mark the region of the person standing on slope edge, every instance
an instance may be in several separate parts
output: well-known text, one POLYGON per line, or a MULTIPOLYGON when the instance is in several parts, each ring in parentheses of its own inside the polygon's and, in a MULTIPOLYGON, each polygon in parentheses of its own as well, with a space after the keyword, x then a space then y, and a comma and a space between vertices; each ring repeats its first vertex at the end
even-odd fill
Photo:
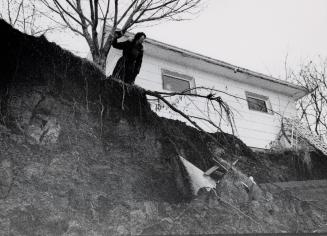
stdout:
POLYGON ((129 84, 134 84, 135 79, 139 72, 141 67, 143 56, 143 42, 147 36, 142 32, 136 33, 132 41, 117 42, 118 38, 122 37, 122 33, 116 30, 114 39, 112 43, 112 46, 117 49, 123 50, 123 54, 121 58, 117 62, 115 67, 113 71, 112 78, 121 80, 129 84))

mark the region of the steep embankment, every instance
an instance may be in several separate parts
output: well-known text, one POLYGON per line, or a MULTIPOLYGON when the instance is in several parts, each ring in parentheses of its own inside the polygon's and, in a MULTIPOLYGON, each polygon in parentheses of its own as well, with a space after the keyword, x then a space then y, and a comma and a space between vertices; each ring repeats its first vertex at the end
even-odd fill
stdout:
POLYGON ((19 33, 1 20, 0 27, 5 44, 0 45, 1 57, 5 63, 1 68, 0 94, 1 98, 0 153, 0 235, 94 235, 133 234, 214 233, 304 231, 312 231, 325 222, 323 212, 292 198, 286 194, 275 196, 263 192, 256 186, 249 196, 241 182, 251 185, 246 176, 235 169, 230 171, 220 180, 216 192, 201 192, 198 197, 193 198, 188 175, 178 157, 178 153, 203 170, 215 165, 212 156, 220 156, 229 161, 241 157, 243 170, 250 169, 245 160, 255 160, 254 155, 242 142, 229 135, 217 134, 217 143, 213 143, 206 135, 179 122, 159 118, 152 112, 141 89, 134 87, 123 87, 121 83, 109 80, 92 64, 75 56, 43 38, 35 38, 19 33))

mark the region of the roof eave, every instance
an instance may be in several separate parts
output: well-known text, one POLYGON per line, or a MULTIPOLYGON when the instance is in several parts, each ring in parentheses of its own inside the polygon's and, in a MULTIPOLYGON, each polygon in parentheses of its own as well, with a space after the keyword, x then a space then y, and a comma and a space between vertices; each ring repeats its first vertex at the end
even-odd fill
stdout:
POLYGON ((296 90, 298 91, 296 93, 292 95, 293 99, 297 100, 305 96, 310 93, 310 92, 300 86, 269 76, 240 67, 212 58, 196 53, 170 45, 151 39, 146 38, 146 42, 155 46, 160 47, 166 50, 170 50, 188 57, 205 61, 211 64, 212 64, 226 68, 231 70, 235 73, 243 73, 257 78, 260 79, 268 81, 272 83, 276 83, 296 90))

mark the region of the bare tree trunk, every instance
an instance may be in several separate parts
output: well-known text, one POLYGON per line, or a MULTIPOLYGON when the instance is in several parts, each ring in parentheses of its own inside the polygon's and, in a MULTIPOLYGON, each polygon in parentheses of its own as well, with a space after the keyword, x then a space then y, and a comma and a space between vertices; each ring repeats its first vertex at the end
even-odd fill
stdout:
POLYGON ((106 70, 106 63, 107 55, 103 54, 97 55, 99 54, 94 54, 96 55, 92 55, 93 59, 93 61, 105 74, 106 70))
POLYGON ((106 42, 102 48, 98 51, 95 50, 91 51, 93 61, 105 74, 106 70, 107 58, 110 51, 112 45, 113 37, 109 34, 108 38, 107 38, 106 42))

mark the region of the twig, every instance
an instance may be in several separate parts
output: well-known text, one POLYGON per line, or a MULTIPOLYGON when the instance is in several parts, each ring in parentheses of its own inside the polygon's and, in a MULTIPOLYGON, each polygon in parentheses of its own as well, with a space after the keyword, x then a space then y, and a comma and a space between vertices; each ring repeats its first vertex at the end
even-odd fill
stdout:
POLYGON ((246 214, 237 208, 235 207, 227 201, 221 197, 219 197, 217 193, 213 188, 212 190, 215 194, 218 199, 219 200, 223 202, 239 213, 249 219, 253 222, 257 224, 260 228, 262 230, 263 230, 262 225, 251 217, 246 214))

